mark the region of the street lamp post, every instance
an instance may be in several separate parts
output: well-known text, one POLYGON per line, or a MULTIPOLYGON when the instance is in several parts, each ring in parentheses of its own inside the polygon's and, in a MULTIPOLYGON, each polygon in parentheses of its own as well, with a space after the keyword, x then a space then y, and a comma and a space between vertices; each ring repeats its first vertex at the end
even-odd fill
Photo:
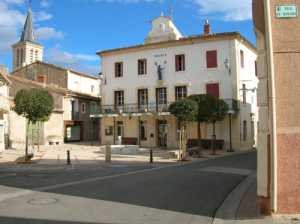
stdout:
POLYGON ((232 116, 234 113, 234 111, 233 110, 229 110, 228 112, 229 116, 229 149, 226 151, 230 152, 234 152, 234 150, 232 148, 232 116))

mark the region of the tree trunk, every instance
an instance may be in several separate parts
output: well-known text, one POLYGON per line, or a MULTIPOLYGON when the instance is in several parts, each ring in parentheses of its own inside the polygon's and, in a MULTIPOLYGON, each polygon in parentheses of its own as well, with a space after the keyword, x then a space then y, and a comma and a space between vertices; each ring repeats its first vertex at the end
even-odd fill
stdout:
POLYGON ((187 148, 187 135, 186 124, 185 122, 182 126, 182 161, 185 161, 186 160, 187 148))
POLYGON ((26 119, 26 133, 25 148, 25 161, 28 161, 28 137, 29 125, 30 121, 26 119))
POLYGON ((202 132, 201 131, 201 123, 202 122, 198 121, 197 126, 198 143, 197 146, 198 144, 199 156, 201 155, 202 148, 201 145, 202 132))
POLYGON ((182 132, 181 123, 179 120, 179 149, 178 160, 180 161, 181 160, 181 156, 182 142, 182 132))
POLYGON ((216 149, 215 145, 216 141, 215 126, 215 123, 217 122, 213 122, 213 129, 212 144, 212 151, 213 155, 216 155, 216 149))

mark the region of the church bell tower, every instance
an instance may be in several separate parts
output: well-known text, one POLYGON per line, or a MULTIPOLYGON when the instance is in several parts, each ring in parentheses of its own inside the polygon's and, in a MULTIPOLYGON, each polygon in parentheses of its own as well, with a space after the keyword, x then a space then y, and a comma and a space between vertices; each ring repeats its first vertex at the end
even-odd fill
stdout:
POLYGON ((24 26, 21 37, 19 42, 18 42, 12 46, 13 50, 13 71, 35 62, 36 61, 42 61, 43 59, 43 46, 39 44, 35 41, 33 26, 33 20, 31 7, 29 7, 27 14, 26 20, 24 26))

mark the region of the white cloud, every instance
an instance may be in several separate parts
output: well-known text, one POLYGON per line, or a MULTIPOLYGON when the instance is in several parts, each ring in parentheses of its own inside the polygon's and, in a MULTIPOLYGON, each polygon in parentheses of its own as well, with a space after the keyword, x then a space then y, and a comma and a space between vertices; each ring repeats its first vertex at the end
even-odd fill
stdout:
MULTIPOLYGON (((0 54, 4 54, 10 51, 11 45, 17 42, 20 37, 21 31, 23 27, 25 20, 26 16, 20 11, 18 6, 23 4, 26 2, 23 0, 0 0, 0 40, 1 38, 0 45, 0 54)), ((39 40, 62 39, 64 35, 61 31, 57 31, 51 27, 41 27, 36 30, 35 34, 39 40)), ((52 19, 52 15, 44 11, 34 12, 34 21, 39 22, 52 19)))
POLYGON ((20 5, 24 3, 24 0, 3 0, 3 2, 11 4, 15 4, 20 5))
POLYGON ((1 39, 0 44, 0 54, 4 53, 10 50, 12 44, 13 44, 17 41, 18 35, 18 30, 22 25, 24 23, 25 17, 22 13, 16 10, 9 9, 8 6, 8 2, 10 3, 17 4, 21 4, 21 1, 13 0, 15 1, 9 0, 5 0, 5 2, 0 2, 0 35, 1 39))
POLYGON ((252 7, 251 0, 190 0, 194 3, 198 6, 199 6, 199 10, 200 14, 206 16, 211 17, 211 16, 215 17, 220 18, 227 21, 237 21, 250 20, 252 17, 252 7))
POLYGON ((151 2, 162 2, 165 0, 95 0, 96 2, 100 2, 115 3, 135 3, 146 2, 150 3, 151 2))
POLYGON ((53 47, 55 48, 48 49, 46 53, 46 60, 51 63, 55 64, 76 70, 85 72, 90 74, 94 74, 94 75, 98 74, 100 70, 100 66, 92 65, 88 63, 94 63, 98 61, 99 59, 100 58, 95 55, 79 54, 74 54, 69 52, 63 51, 58 47, 53 47))
POLYGON ((49 7, 50 3, 49 4, 48 0, 42 0, 40 1, 40 5, 42 8, 46 8, 49 7))
POLYGON ((36 29, 35 34, 35 35, 38 40, 42 40, 57 39, 63 39, 64 37, 64 33, 60 31, 56 31, 54 28, 50 27, 43 27, 36 29))
POLYGON ((35 12, 33 15, 34 17, 34 21, 44 21, 52 19, 53 15, 48 13, 44 11, 37 11, 39 12, 35 12))

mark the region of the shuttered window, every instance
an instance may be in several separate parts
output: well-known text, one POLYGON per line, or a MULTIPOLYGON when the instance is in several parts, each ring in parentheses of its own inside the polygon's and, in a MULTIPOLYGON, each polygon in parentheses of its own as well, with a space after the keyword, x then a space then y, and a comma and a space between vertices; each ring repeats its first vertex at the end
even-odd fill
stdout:
POLYGON ((123 62, 118 62, 116 63, 115 64, 115 77, 123 77, 123 62))
POLYGON ((207 51, 206 54, 207 68, 216 68, 218 66, 217 59, 217 51, 215 50, 211 51, 207 51))
POLYGON ((243 50, 240 50, 240 60, 241 68, 244 68, 245 62, 244 58, 244 54, 243 50))
POLYGON ((183 54, 179 55, 176 55, 175 58, 175 68, 176 72, 181 71, 185 71, 185 55, 183 54))
POLYGON ((209 83, 211 84, 207 84, 206 87, 206 93, 209 95, 213 96, 218 99, 220 95, 219 90, 219 84, 217 83, 209 83))
POLYGON ((138 62, 138 75, 143 75, 147 74, 147 60, 145 59, 139 59, 138 62))
POLYGON ((179 87, 175 87, 175 97, 176 101, 179 100, 183 99, 187 97, 187 87, 185 86, 177 86, 179 87))

